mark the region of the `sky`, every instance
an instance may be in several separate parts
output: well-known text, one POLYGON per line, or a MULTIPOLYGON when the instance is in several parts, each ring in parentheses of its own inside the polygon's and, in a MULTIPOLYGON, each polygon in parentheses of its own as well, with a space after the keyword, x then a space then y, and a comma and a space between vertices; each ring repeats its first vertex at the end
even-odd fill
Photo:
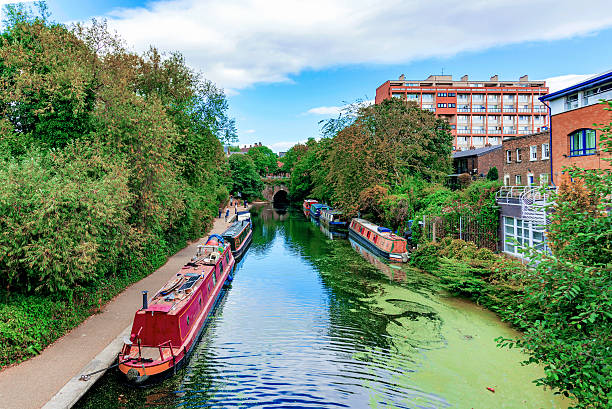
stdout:
POLYGON ((261 142, 276 151, 285 151, 296 142, 320 136, 320 121, 336 116, 343 105, 360 100, 373 100, 377 86, 404 73, 407 79, 421 80, 433 74, 453 75, 456 79, 467 73, 472 80, 485 80, 498 73, 500 80, 515 80, 527 73, 531 80, 546 80, 552 92, 595 74, 612 69, 612 1, 608 0, 429 0, 170 0, 157 1, 80 0, 47 0, 53 21, 68 23, 102 17, 123 38, 130 49, 140 52, 154 45, 161 50, 183 52, 188 64, 226 91, 231 113, 236 120, 240 146, 261 142))

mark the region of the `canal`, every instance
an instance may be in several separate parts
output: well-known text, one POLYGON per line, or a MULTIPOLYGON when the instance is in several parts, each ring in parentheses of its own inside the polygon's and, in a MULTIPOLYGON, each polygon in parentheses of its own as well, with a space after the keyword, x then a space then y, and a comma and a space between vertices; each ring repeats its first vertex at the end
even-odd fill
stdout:
POLYGON ((131 388, 119 382, 115 371, 109 371, 78 404, 76 408, 248 408, 252 407, 275 408, 565 408, 568 403, 530 383, 543 372, 537 367, 519 365, 524 356, 520 351, 496 348, 495 337, 517 335, 493 314, 469 302, 444 295, 433 278, 404 266, 388 265, 347 240, 323 231, 298 212, 277 211, 268 206, 254 207, 254 233, 252 246, 237 267, 234 282, 217 307, 187 367, 163 383, 145 389, 131 388))

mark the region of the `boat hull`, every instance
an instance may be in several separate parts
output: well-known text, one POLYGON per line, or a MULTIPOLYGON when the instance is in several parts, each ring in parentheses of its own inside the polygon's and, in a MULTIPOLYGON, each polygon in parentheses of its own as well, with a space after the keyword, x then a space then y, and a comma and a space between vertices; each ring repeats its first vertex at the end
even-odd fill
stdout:
POLYGON ((247 237, 240 247, 234 251, 232 251, 232 253, 237 263, 242 257, 243 257, 246 252, 252 241, 252 233, 253 235, 252 229, 251 229, 247 237))
POLYGON ((346 222, 342 222, 330 221, 324 217, 320 217, 320 219, 321 223, 325 225, 329 230, 346 230, 348 225, 348 223, 346 222))
POLYGON ((391 253, 383 250, 379 248, 359 234, 349 228, 349 237, 373 253, 379 256, 389 259, 390 261, 401 262, 406 262, 408 259, 403 258, 401 254, 391 253))
MULTIPOLYGON (((185 278, 192 278, 194 283, 188 286, 192 281, 186 280, 179 292, 184 288, 190 296, 183 299, 184 305, 172 313, 172 309, 153 308, 164 304, 156 304, 152 306, 145 306, 136 313, 129 343, 125 345, 118 357, 118 369, 124 380, 132 385, 145 386, 158 382, 174 374, 187 363, 190 356, 201 337, 210 316, 225 293, 224 289, 233 278, 235 262, 228 245, 220 256, 211 273, 204 278, 197 278, 198 274, 184 275, 185 278), (157 331, 163 329, 163 342, 152 343, 145 338, 152 331, 157 331), (211 280, 214 270, 225 261, 229 261, 223 269, 219 268, 218 280, 211 280), (181 342, 177 342, 173 345, 171 341, 173 335, 177 330, 181 336, 181 342), (141 330, 145 335, 143 345, 140 344, 141 330), (191 330, 185 330, 185 322, 187 326, 191 330), (190 317, 194 319, 190 325, 190 317), (185 315, 186 321, 181 321, 185 315)), ((163 287, 152 300, 163 298, 168 294, 175 294, 174 290, 165 291, 163 287)), ((194 267, 199 270, 202 266, 188 263, 183 269, 194 267)))

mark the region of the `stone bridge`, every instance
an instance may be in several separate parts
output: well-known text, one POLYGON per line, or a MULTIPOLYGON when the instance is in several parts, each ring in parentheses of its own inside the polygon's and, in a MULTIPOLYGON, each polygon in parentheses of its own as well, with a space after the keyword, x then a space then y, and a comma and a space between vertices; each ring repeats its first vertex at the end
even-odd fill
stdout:
POLYGON ((275 203, 288 203, 288 195, 289 189, 287 183, 283 182, 276 181, 276 183, 272 183, 268 180, 264 180, 265 187, 263 191, 262 190, 262 195, 267 201, 275 203))

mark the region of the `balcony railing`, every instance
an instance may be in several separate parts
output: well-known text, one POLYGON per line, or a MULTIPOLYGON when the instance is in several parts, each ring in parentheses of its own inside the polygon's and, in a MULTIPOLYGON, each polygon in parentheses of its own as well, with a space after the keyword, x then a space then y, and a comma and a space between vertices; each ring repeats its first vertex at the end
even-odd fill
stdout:
POLYGON ((520 113, 529 113, 533 112, 532 109, 528 108, 519 108, 518 111, 520 113))
POLYGON ((506 134, 516 134, 516 129, 511 127, 504 127, 503 129, 503 133, 506 134))
POLYGON ((488 112, 493 113, 499 113, 501 112, 501 108, 496 108, 488 107, 488 112))
POLYGON ((486 112, 486 108, 480 107, 473 107, 472 110, 472 112, 486 112))
POLYGON ((470 112, 470 108, 457 108, 457 111, 460 112, 470 112))
POLYGON ((512 107, 504 107, 503 110, 503 112, 509 112, 513 113, 516 112, 516 108, 512 107))
POLYGON ((532 130, 519 129, 518 134, 523 134, 521 135, 529 134, 533 132, 532 130))
POLYGON ((469 134, 472 132, 468 129, 457 129, 457 134, 469 134))

